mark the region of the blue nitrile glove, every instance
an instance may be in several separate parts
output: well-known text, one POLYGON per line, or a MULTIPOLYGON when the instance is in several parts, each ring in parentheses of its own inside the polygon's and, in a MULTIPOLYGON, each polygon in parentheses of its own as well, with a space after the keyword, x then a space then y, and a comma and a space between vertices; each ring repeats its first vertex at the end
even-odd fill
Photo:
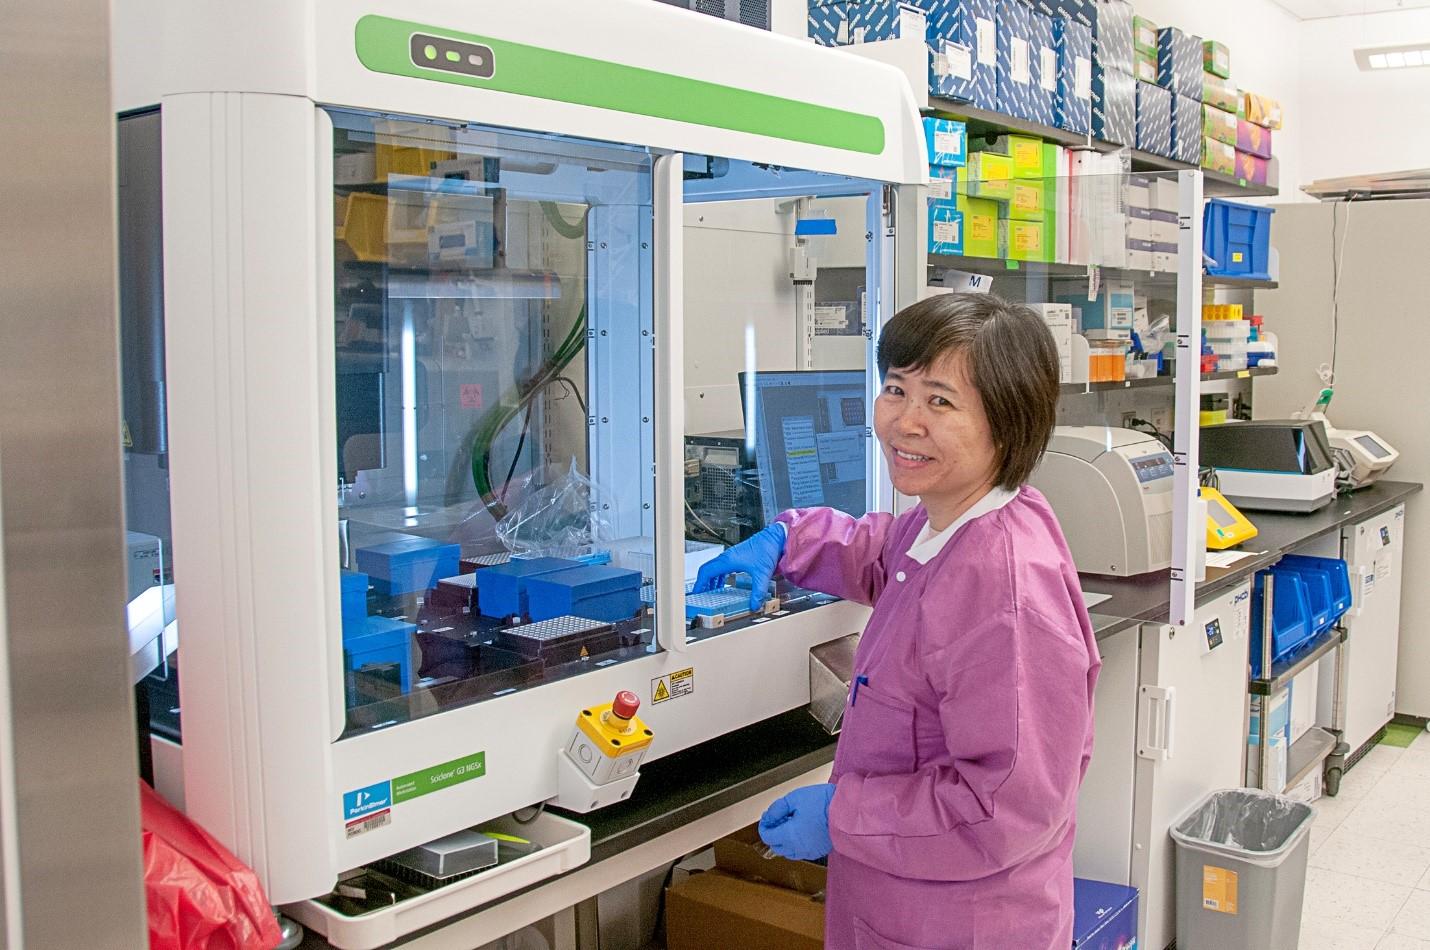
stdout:
POLYGON ((827 856, 833 848, 828 828, 828 809, 835 792, 834 784, 820 784, 797 789, 774 802, 765 812, 759 824, 759 834, 763 841, 780 856, 796 860, 815 860, 827 856))
POLYGON ((728 575, 735 573, 744 573, 750 575, 752 583, 750 610, 757 613, 769 595, 769 589, 785 547, 787 528, 782 522, 774 522, 756 534, 702 565, 699 570, 693 593, 707 592, 724 586, 728 575))

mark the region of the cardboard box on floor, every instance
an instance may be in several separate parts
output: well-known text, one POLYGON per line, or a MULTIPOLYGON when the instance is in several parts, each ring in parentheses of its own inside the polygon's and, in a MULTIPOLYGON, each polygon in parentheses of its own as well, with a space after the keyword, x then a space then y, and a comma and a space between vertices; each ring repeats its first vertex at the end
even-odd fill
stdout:
POLYGON ((824 906, 822 899, 827 877, 826 868, 809 862, 763 857, 756 827, 750 826, 714 843, 716 869, 695 875, 671 887, 666 894, 667 950, 822 950, 824 934, 824 906))

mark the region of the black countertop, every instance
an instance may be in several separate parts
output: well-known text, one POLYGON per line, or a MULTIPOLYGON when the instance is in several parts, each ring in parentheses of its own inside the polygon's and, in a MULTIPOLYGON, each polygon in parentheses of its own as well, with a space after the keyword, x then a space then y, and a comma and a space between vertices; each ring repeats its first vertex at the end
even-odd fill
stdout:
MULTIPOLYGON (((1237 549, 1258 553, 1227 568, 1208 567, 1206 580, 1197 585, 1197 598, 1200 603, 1235 585, 1294 550, 1330 532, 1384 512, 1423 489, 1420 483, 1381 481, 1361 490, 1338 496, 1330 505, 1310 514, 1247 512, 1259 535, 1237 549)), ((1168 618, 1169 571, 1164 570, 1134 577, 1122 578, 1083 574, 1081 580, 1084 591, 1109 595, 1109 599, 1091 607, 1096 635, 1101 640, 1137 622, 1165 622, 1168 618)))

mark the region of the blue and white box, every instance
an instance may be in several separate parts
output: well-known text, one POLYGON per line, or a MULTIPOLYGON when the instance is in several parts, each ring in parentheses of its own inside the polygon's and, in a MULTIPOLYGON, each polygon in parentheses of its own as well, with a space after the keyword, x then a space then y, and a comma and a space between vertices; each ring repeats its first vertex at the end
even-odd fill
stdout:
POLYGON ((852 5, 850 12, 849 30, 853 42, 875 42, 894 39, 917 37, 928 41, 928 17, 915 3, 898 0, 865 0, 852 5))
POLYGON ((1097 298, 1091 299, 1083 295, 1060 295, 1056 302, 1070 304, 1076 313, 1077 326, 1080 332, 1099 330, 1114 332, 1128 332, 1132 329, 1135 309, 1135 290, 1131 283, 1109 281, 1104 283, 1097 298))
POLYGON ((1033 11, 1019 0, 1008 0, 997 7, 998 70, 997 74, 998 96, 997 111, 1007 115, 1032 121, 1034 108, 1032 102, 1035 80, 1034 54, 1031 18, 1033 11))
POLYGON ((1116 70, 1130 74, 1134 72, 1135 55, 1133 26, 1134 12, 1132 5, 1124 0, 1102 0, 1097 5, 1097 17, 1094 25, 1094 59, 1096 64, 1106 70, 1116 70))
POLYGON ((938 166, 929 166, 929 176, 928 197, 932 199, 945 200, 955 200, 959 191, 959 180, 962 170, 956 167, 938 166))
POLYGON ((917 5, 927 14, 928 38, 932 54, 930 58, 930 95, 964 101, 992 111, 997 108, 997 45, 996 0, 917 0, 917 5))
POLYGON ((1046 125, 1054 125, 1058 83, 1058 59, 1052 18, 1030 8, 1027 13, 1033 65, 1033 82, 1030 100, 1030 120, 1046 125))
POLYGON ((1158 83, 1176 94, 1200 101, 1203 93, 1203 42, 1201 37, 1186 33, 1174 27, 1158 30, 1158 83))
POLYGON ((1171 152, 1172 92, 1162 86, 1138 80, 1136 84, 1136 148, 1161 156, 1169 156, 1171 152))
POLYGON ((962 255, 964 246, 963 235, 963 214, 958 210, 956 200, 934 200, 929 203, 928 211, 929 229, 928 237, 929 253, 940 255, 962 255))
POLYGON ((1094 58, 1092 89, 1092 129, 1094 137, 1110 143, 1133 146, 1136 140, 1136 89, 1138 81, 1130 72, 1102 69, 1094 58))
POLYGON ((1054 40, 1057 49, 1058 69, 1057 94, 1054 113, 1054 124, 1066 130, 1083 134, 1091 133, 1092 91, 1092 29, 1069 17, 1058 16, 1053 18, 1054 40))
POLYGON ((849 27, 850 9, 855 3, 838 0, 834 2, 819 2, 811 0, 808 7, 808 35, 818 43, 825 46, 847 45, 851 42, 849 27))
POLYGON ((922 121, 930 168, 940 166, 950 168, 964 167, 967 162, 967 136, 965 123, 955 120, 930 117, 925 117, 922 121))
POLYGON ((1172 122, 1172 159, 1195 165, 1199 163, 1201 156, 1203 121, 1202 103, 1198 100, 1177 94, 1174 98, 1172 122))
POLYGON ((1095 27, 1098 17, 1097 0, 1031 0, 1033 8, 1050 17, 1065 17, 1091 29, 1095 27))

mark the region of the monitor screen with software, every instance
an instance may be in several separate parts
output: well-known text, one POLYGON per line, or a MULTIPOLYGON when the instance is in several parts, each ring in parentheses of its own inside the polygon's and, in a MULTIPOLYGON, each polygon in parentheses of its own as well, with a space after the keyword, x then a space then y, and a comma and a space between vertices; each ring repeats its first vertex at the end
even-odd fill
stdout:
POLYGON ((831 506, 860 517, 867 511, 867 455, 870 440, 867 406, 867 375, 861 370, 740 373, 740 390, 761 487, 763 513, 767 523, 789 507, 831 506))

